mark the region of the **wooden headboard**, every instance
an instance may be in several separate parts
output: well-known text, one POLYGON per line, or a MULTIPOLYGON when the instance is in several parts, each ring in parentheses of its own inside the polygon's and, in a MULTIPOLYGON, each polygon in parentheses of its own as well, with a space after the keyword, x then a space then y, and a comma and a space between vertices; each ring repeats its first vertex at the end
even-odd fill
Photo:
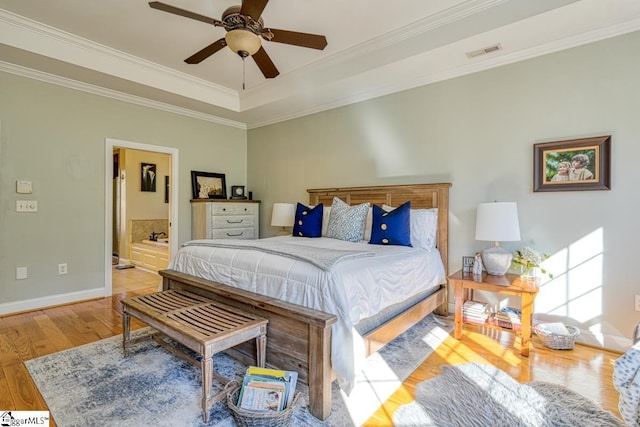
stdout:
POLYGON ((350 205, 354 205, 366 202, 379 205, 385 204, 396 207, 410 200, 412 208, 438 208, 437 247, 441 255, 445 267, 445 271, 448 275, 448 231, 449 189, 452 183, 439 183, 434 184, 393 185, 385 186, 355 187, 315 189, 308 189, 311 205, 316 205, 321 203, 325 206, 331 206, 334 197, 338 197, 350 205))

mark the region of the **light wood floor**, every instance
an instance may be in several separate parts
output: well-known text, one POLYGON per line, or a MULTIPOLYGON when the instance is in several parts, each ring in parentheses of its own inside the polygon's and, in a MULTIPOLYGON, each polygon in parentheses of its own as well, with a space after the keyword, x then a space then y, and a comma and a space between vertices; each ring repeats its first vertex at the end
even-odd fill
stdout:
POLYGON ((112 292, 114 295, 142 289, 155 286, 159 287, 161 283, 161 276, 138 268, 132 268, 120 270, 116 269, 114 265, 112 269, 112 292))
MULTIPOLYGON (((24 361, 109 337, 122 334, 121 315, 122 311, 120 302, 125 296, 149 293, 157 290, 160 276, 137 269, 113 270, 114 296, 106 298, 19 314, 0 318, 0 410, 48 410, 24 365, 24 361)), ((398 407, 412 401, 415 386, 420 382, 438 375, 443 364, 453 365, 466 362, 479 362, 491 364, 503 370, 520 382, 539 380, 562 384, 590 398, 602 407, 620 417, 617 409, 618 395, 612 385, 612 364, 620 354, 578 345, 570 351, 557 351, 546 349, 537 338, 532 339, 534 347, 529 358, 520 357, 518 342, 513 333, 466 325, 461 342, 449 336, 402 386, 364 425, 369 426, 390 426, 393 413, 398 407)), ((145 326, 136 319, 132 319, 132 330, 145 326)))
POLYGON ((538 337, 532 337, 533 347, 528 358, 520 355, 519 339, 513 333, 474 325, 465 325, 461 341, 449 336, 423 364, 405 381, 397 392, 391 396, 365 424, 367 426, 391 426, 393 413, 399 406, 412 402, 416 385, 421 382, 438 375, 442 365, 455 365, 468 362, 478 362, 492 365, 503 370, 516 380, 522 383, 532 381, 544 381, 563 385, 591 399, 601 407, 620 417, 617 407, 619 394, 612 385, 613 363, 622 354, 576 344, 574 350, 553 350, 546 348, 538 337))

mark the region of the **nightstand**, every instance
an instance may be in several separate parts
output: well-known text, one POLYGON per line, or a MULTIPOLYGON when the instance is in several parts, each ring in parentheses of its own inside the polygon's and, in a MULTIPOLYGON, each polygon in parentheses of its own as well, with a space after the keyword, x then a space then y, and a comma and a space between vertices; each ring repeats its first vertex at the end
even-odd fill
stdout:
MULTIPOLYGON (((539 280, 521 280, 519 275, 513 274, 507 274, 503 276, 496 276, 483 273, 481 277, 459 271, 449 276, 449 280, 454 288, 455 312, 455 327, 454 336, 457 340, 462 338, 463 316, 463 304, 466 299, 473 299, 473 291, 478 290, 516 296, 520 297, 522 303, 521 334, 521 355, 528 358, 532 327, 533 304, 539 290, 539 280), (467 294, 465 299, 465 289, 467 294)), ((498 326, 487 324, 483 326, 502 329, 498 326)))

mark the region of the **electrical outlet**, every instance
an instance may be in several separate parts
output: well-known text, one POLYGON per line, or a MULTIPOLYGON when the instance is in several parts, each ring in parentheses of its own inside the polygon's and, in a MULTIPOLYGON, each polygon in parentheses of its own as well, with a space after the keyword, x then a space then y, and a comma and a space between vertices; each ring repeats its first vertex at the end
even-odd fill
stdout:
POLYGON ((67 264, 65 263, 63 263, 58 265, 58 274, 61 275, 67 274, 67 264))
POLYGON ((640 294, 636 294, 635 297, 635 311, 640 311, 640 294))

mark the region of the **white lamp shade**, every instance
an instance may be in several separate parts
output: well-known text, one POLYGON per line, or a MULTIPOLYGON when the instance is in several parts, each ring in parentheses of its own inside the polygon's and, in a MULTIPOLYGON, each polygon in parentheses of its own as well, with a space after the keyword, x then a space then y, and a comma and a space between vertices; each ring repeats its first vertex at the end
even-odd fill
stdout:
POLYGON ((274 203, 273 206, 271 225, 274 226, 288 227, 293 225, 294 221, 295 213, 295 205, 288 203, 274 203))
POLYGON ((476 219, 476 230, 475 239, 485 241, 517 241, 521 240, 520 233, 517 206, 516 202, 496 202, 492 203, 483 203, 478 205, 476 219))

